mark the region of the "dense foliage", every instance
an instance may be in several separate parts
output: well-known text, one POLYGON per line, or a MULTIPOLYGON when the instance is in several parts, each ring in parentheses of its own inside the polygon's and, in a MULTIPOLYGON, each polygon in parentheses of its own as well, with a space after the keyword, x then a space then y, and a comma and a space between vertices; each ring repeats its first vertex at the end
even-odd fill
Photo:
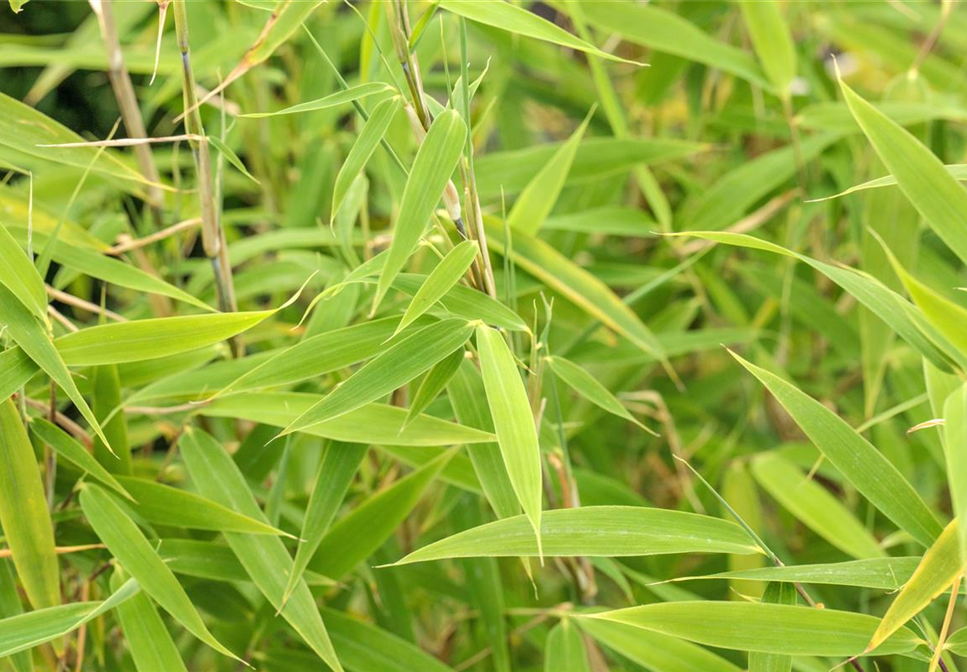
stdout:
POLYGON ((0 36, 0 670, 348 670, 356 672, 559 671, 752 672, 967 669, 967 625, 959 598, 967 545, 967 321, 965 152, 967 17, 951 2, 528 0, 190 0, 61 2, 9 0, 0 36))

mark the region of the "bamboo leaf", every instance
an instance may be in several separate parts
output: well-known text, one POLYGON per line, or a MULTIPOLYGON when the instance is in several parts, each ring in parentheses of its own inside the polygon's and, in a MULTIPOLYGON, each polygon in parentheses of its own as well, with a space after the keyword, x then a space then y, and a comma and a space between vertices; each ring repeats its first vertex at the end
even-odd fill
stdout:
MULTIPOLYGON (((159 670, 174 672, 188 672, 174 642, 149 597, 139 590, 133 596, 117 605, 117 616, 138 672, 151 672, 159 670)), ((116 593, 122 588, 122 570, 116 569, 111 578, 111 589, 116 593)))
POLYGON ((282 601, 286 602, 299 582, 310 561, 316 552, 329 529, 359 467, 367 452, 367 447, 363 445, 337 442, 332 442, 326 449, 317 471, 314 485, 307 505, 301 533, 302 542, 297 548, 292 570, 284 590, 282 601))
POLYGON ((37 272, 32 262, 6 228, 0 223, 0 282, 40 321, 46 323, 47 319, 47 298, 43 280, 37 272))
POLYGON ((449 11, 476 22, 502 29, 516 35, 522 35, 584 52, 598 57, 621 62, 631 62, 602 51, 569 33, 543 18, 523 8, 502 0, 491 2, 466 2, 459 0, 440 0, 440 6, 449 11))
MULTIPOLYGON (((324 623, 307 585, 301 580, 287 602, 282 601, 288 576, 292 571, 292 560, 280 539, 270 536, 226 533, 225 537, 236 556, 261 592, 322 660, 335 672, 342 672, 342 667, 334 650, 324 623)), ((182 436, 179 446, 193 480, 203 495, 243 515, 268 525, 268 520, 259 508, 240 471, 219 443, 205 432, 189 428, 182 436)))
MULTIPOLYGON (((638 556, 696 552, 750 554, 761 552, 744 531, 734 523, 702 515, 669 510, 624 506, 594 506, 544 511, 542 518, 543 555, 550 557, 581 556, 610 557, 638 556)), ((528 517, 521 515, 490 523, 462 532, 414 551, 395 564, 399 565, 450 558, 475 557, 538 556, 538 551, 535 538, 528 517)))
MULTIPOLYGON (((792 666, 792 657, 787 654, 753 652, 749 653, 749 672, 791 672, 792 666)), ((771 583, 766 588, 762 601, 769 604, 792 605, 797 605, 797 595, 795 586, 788 583, 771 583)))
POLYGON ((479 252, 476 242, 467 240, 462 242, 452 249, 440 262, 427 277, 410 302, 395 332, 394 336, 408 326, 448 293, 459 281, 470 267, 479 252))
POLYGON ((869 640, 867 651, 876 650, 898 632, 904 630, 903 625, 949 588, 964 567, 961 557, 958 523, 955 519, 943 531, 936 541, 926 552, 916 570, 897 596, 869 640))
POLYGON ((0 463, 4 464, 0 472, 0 523, 18 575, 28 598, 35 610, 60 605, 60 574, 55 550, 54 533, 36 457, 18 412, 13 402, 8 398, 0 402, 0 463))
POLYGON ((947 476, 955 519, 959 521, 957 525, 960 553, 962 562, 967 563, 967 456, 961 448, 967 444, 967 386, 962 385, 946 398, 943 408, 943 416, 946 421, 943 430, 944 441, 943 441, 947 464, 947 476))
POLYGON ((109 443, 96 418, 74 382, 60 353, 47 333, 23 304, 18 301, 5 287, 0 286, 0 323, 5 324, 6 331, 26 355, 55 382, 61 387, 83 416, 90 424, 101 440, 110 447, 109 443))
POLYGON ((764 2, 741 3, 740 8, 757 55, 774 88, 782 98, 789 96, 789 87, 796 75, 796 58, 795 47, 788 27, 781 14, 779 1, 772 0, 764 2))
POLYGON ((424 412, 449 383, 465 359, 465 349, 458 349, 433 366, 422 381, 410 405, 407 416, 405 425, 424 412))
POLYGON ((517 369, 513 355, 501 334, 485 325, 480 325, 476 332, 482 378, 500 449, 509 478, 519 501, 534 531, 539 556, 541 545, 542 475, 540 448, 534 419, 523 383, 517 369))
POLYGON ((883 163, 896 179, 900 189, 939 236, 962 261, 967 261, 967 193, 946 170, 940 160, 917 140, 910 132, 904 129, 855 93, 851 88, 841 81, 840 85, 845 99, 854 117, 883 163))
MULTIPOLYGON (((653 604, 590 615, 584 618, 612 621, 659 633, 670 635, 709 646, 773 654, 848 657, 862 654, 871 635, 881 621, 869 615, 834 610, 776 604, 702 601, 698 602, 681 602, 653 604)), ((876 650, 877 655, 913 652, 923 641, 908 629, 902 628, 876 650)))
POLYGON ((567 670, 571 672, 591 672, 586 647, 581 633, 572 623, 570 619, 565 618, 549 631, 545 647, 544 666, 545 672, 556 672, 560 670, 567 670))
POLYGON ((325 397, 286 427, 282 435, 301 430, 337 418, 377 400, 410 381, 459 348, 469 339, 474 327, 461 318, 441 321, 414 332, 380 354, 325 397))
POLYGON ((832 563, 775 567, 764 567, 726 572, 704 576, 684 577, 680 580, 705 579, 744 579, 777 582, 797 582, 806 584, 839 585, 879 589, 893 592, 897 591, 909 580, 920 561, 919 557, 890 557, 832 563))
POLYGON ((395 90, 390 86, 381 82, 367 82, 345 90, 341 90, 319 99, 298 104, 275 112, 253 113, 241 115, 242 117, 255 118, 262 118, 317 111, 343 105, 374 95, 391 93, 395 90))
POLYGON ((536 235, 539 231, 559 198, 581 142, 593 114, 593 110, 572 134, 556 151, 549 162, 533 177, 518 197, 508 217, 508 225, 516 231, 522 231, 530 235, 536 235))
POLYGON ((353 182, 363 171, 393 120, 402 108, 402 98, 396 96, 378 102, 368 120, 360 131, 353 146, 339 170, 335 183, 332 201, 330 220, 331 225, 353 182))
POLYGON ((435 207, 439 201, 460 157, 466 137, 467 127, 457 112, 448 109, 434 120, 418 151, 404 189, 388 255, 380 277, 373 306, 378 306, 421 238, 435 207))
POLYGON ((96 618, 114 609, 140 592, 140 586, 134 579, 130 579, 104 601, 78 602, 40 609, 0 620, 0 658, 20 652, 63 637, 96 618))
POLYGON ((231 532, 253 534, 292 536, 272 526, 224 507, 204 497, 184 490, 138 478, 119 476, 118 480, 136 502, 129 505, 143 519, 154 524, 222 532, 231 532))
POLYGON ((30 430, 60 456, 75 466, 128 499, 132 499, 131 495, 111 473, 103 466, 77 441, 62 430, 45 419, 35 418, 30 421, 30 430))
POLYGON ((568 360, 559 356, 549 356, 544 359, 553 373, 578 394, 594 404, 612 414, 632 422, 650 434, 657 434, 638 420, 622 405, 618 399, 590 374, 579 366, 568 360))
POLYGON ((924 546, 931 546, 942 530, 934 515, 910 484, 886 458, 836 414, 775 374, 754 365, 732 352, 734 358, 760 381, 789 413, 814 444, 858 491, 890 519, 924 546))
POLYGON ((148 595, 201 641, 222 654, 237 660, 241 660, 219 642, 210 632, 183 588, 135 524, 126 515, 119 505, 104 491, 95 485, 88 485, 82 489, 80 497, 81 507, 92 528, 108 549, 148 595))

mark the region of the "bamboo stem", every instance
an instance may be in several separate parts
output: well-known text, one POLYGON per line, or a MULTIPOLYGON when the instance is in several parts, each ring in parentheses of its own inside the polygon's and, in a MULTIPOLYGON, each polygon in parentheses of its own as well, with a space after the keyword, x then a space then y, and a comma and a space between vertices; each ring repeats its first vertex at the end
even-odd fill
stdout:
MULTIPOLYGON (((108 74, 126 131, 131 138, 146 138, 147 134, 130 76, 126 68, 111 8, 111 0, 89 0, 98 22, 107 53, 108 63, 108 74)), ((142 174, 151 183, 148 187, 148 199, 157 224, 161 223, 161 208, 163 204, 163 195, 160 186, 160 176, 152 156, 150 147, 145 144, 135 144, 134 149, 135 156, 142 174)))
MULTIPOLYGON (((223 312, 236 312, 237 308, 231 266, 229 262, 224 234, 215 197, 209 143, 189 138, 188 143, 192 152, 198 179, 198 190, 201 209, 203 248, 212 265, 219 309, 223 312)), ((174 0, 174 13, 177 39, 182 58, 184 89, 185 124, 187 133, 193 136, 205 136, 198 105, 194 74, 191 65, 188 27, 185 0, 174 0)), ((240 357, 245 353, 240 337, 229 339, 233 356, 240 357)))

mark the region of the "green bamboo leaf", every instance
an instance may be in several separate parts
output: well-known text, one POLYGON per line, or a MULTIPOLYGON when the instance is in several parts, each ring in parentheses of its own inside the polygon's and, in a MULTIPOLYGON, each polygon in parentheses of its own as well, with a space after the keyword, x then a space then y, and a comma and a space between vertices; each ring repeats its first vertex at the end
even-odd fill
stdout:
POLYGON ((94 368, 91 375, 93 402, 92 409, 110 442, 111 450, 99 439, 95 438, 93 449, 95 459, 109 471, 118 474, 131 474, 131 451, 128 439, 126 420, 123 413, 111 414, 121 403, 120 382, 116 365, 102 365, 94 368))
POLYGON ((702 647, 679 638, 645 630, 618 622, 601 619, 582 618, 576 620, 581 629, 599 643, 653 672, 741 672, 741 668, 702 647))
POLYGON ((212 308, 203 301, 157 277, 118 259, 112 258, 58 239, 55 243, 52 252, 52 259, 61 265, 111 284, 137 291, 165 296, 194 306, 213 313, 212 308))
POLYGON ((119 476, 118 480, 127 492, 134 498, 135 502, 129 505, 140 517, 153 524, 204 530, 253 534, 293 536, 275 527, 236 512, 197 494, 155 482, 138 478, 119 476))
MULTIPOLYGON (((601 281, 574 263, 544 241, 517 231, 512 237, 513 262, 586 312, 626 338, 659 361, 665 361, 663 348, 654 335, 635 313, 625 304, 601 281)), ((503 223, 485 216, 486 234, 491 247, 503 255, 507 249, 503 223)))
POLYGON ((925 553, 920 563, 909 580, 896 597, 874 633, 870 637, 866 651, 876 650, 886 641, 894 637, 894 633, 904 630, 903 626, 918 613, 947 590, 964 568, 960 548, 958 523, 955 519, 943 531, 937 540, 925 553))
POLYGON ((730 351, 733 357, 763 384, 792 417, 814 444, 858 491, 862 494, 879 510, 924 546, 930 547, 943 530, 936 518, 911 485, 888 459, 833 412, 778 376, 752 364, 730 351))
MULTIPOLYGON (((507 473, 499 446, 495 443, 475 443, 465 446, 483 491, 498 517, 503 518, 518 515, 521 511, 515 492, 507 473)), ((448 385, 448 395, 456 417, 462 425, 475 428, 492 434, 494 427, 487 403, 485 390, 479 369, 470 361, 464 360, 448 385)))
POLYGON ((272 356, 236 379, 219 392, 217 396, 291 384, 326 374, 349 366, 369 358, 381 351, 381 347, 394 332, 399 321, 398 317, 387 317, 325 332, 308 338, 272 356))
POLYGON ((133 499, 118 480, 79 443, 72 437, 55 425, 42 418, 33 418, 30 423, 30 431, 52 448, 59 456, 128 499, 133 499))
POLYGON ((573 390, 584 398, 610 413, 634 423, 645 431, 653 435, 658 435, 634 417, 620 402, 617 398, 590 374, 578 365, 560 356, 547 356, 545 360, 552 372, 573 390))
MULTIPOLYGON (((863 654, 871 635, 880 623, 880 619, 863 614, 801 606, 755 603, 698 601, 653 604, 590 615, 582 618, 613 621, 715 647, 775 654, 845 657, 863 654)), ((911 652, 925 642, 909 629, 901 628, 875 651, 880 655, 911 652)))
POLYGON ((0 92, 0 146, 24 155, 86 170, 96 158, 93 168, 95 172, 115 178, 147 184, 147 180, 134 166, 111 148, 99 153, 100 148, 87 146, 69 147, 49 146, 73 143, 82 143, 86 140, 36 109, 0 92))
POLYGON ((462 346, 471 336, 474 326, 462 319, 456 318, 435 323, 413 333, 386 349, 324 398, 285 428, 281 436, 335 419, 381 398, 407 383, 462 346))
POLYGON ((55 551, 54 533, 36 457, 20 416, 13 402, 8 398, 0 402, 0 463, 4 464, 0 472, 0 523, 18 575, 30 602, 36 610, 60 605, 60 579, 58 563, 55 551))
POLYGON ((302 541, 297 548, 292 570, 283 594, 283 603, 287 601, 301 579, 310 561, 318 549, 343 501, 361 463, 367 452, 366 445, 332 442, 327 447, 316 473, 315 481, 303 521, 301 535, 302 541))
MULTIPOLYGON (((439 304, 445 312, 471 321, 480 320, 500 328, 516 331, 528 331, 528 327, 518 314, 503 304, 484 293, 464 285, 456 284, 451 287, 439 301, 439 304)), ((416 274, 400 273, 393 286, 414 297, 425 284, 427 278, 416 274)))
POLYGON ((47 323, 47 296, 43 280, 39 275, 32 262, 6 228, 0 223, 0 282, 36 317, 42 322, 47 323))
POLYGON ((440 6, 453 13, 482 24, 495 27, 509 32, 514 35, 521 35, 548 42, 580 51, 602 58, 619 62, 634 63, 602 51, 525 8, 501 0, 492 2, 467 2, 460 0, 440 0, 440 6))
MULTIPOLYGON (((353 443, 402 446, 424 446, 435 447, 471 443, 485 443, 495 440, 492 433, 457 424, 425 415, 418 416, 403 428, 407 413, 406 409, 380 404, 370 404, 329 421, 308 427, 303 432, 316 436, 353 443)), ((280 427, 284 427, 322 400, 319 395, 291 393, 240 394, 219 400, 198 409, 205 416, 244 419, 280 427)))
MULTIPOLYGON (((693 552, 750 554, 762 552, 742 529, 734 523, 702 515, 670 510, 624 506, 595 506, 544 511, 541 534, 544 555, 550 557, 581 556, 619 557, 693 552)), ((486 524, 457 534, 414 551, 395 564, 400 565, 449 558, 478 557, 533 557, 538 555, 535 537, 527 517, 522 515, 486 524)))
POLYGON ((911 134, 859 96, 847 85, 840 80, 842 92, 851 112, 885 166, 896 179, 901 190, 937 234, 962 261, 967 261, 967 192, 947 171, 941 161, 911 134))
POLYGON ((594 112, 593 108, 581 124, 557 150, 551 159, 531 180, 519 195, 510 212, 507 221, 509 226, 516 231, 522 231, 530 235, 537 235, 560 196, 577 152, 594 112))
MULTIPOLYGON (((230 547, 221 543, 186 539, 165 539, 159 548, 159 554, 171 570, 177 574, 213 581, 251 583, 251 578, 230 547)), ((335 585, 333 581, 314 572, 309 571, 304 574, 307 585, 331 587, 335 585)))
POLYGON ((395 96, 379 102, 373 110, 369 119, 360 130, 351 150, 340 168, 335 181, 331 209, 330 221, 331 225, 353 182, 363 171, 393 120, 402 108, 402 98, 395 96))
POLYGON ((967 335, 964 331, 964 327, 967 323, 967 310, 937 292, 907 271, 879 235, 871 232, 880 244, 894 271, 899 278, 910 297, 921 310, 927 321, 961 354, 967 353, 967 335))
MULTIPOLYGON (((154 672, 160 670, 175 672, 188 672, 176 646, 150 598, 139 590, 135 595, 117 605, 117 615, 131 654, 138 672, 154 672)), ((116 593, 121 589, 123 570, 117 567, 111 578, 111 588, 116 593)))
POLYGON ((25 385, 38 370, 37 366, 22 349, 14 345, 0 353, 0 398, 7 398, 25 385))
POLYGON ((482 378, 500 449, 509 478, 522 508, 530 521, 535 535, 539 556, 541 547, 542 471, 540 449, 535 423, 522 379, 519 375, 513 354, 500 332, 480 324, 476 332, 482 378))
POLYGON ((876 279, 853 270, 820 262, 804 255, 800 255, 773 243, 747 235, 725 232, 704 231, 670 235, 687 235, 711 241, 766 251, 798 259, 820 272, 840 286, 893 329, 900 336, 942 371, 951 371, 950 358, 924 332, 925 318, 917 309, 876 279))
MULTIPOLYGON (((791 672, 792 666, 792 657, 787 654, 753 652, 749 653, 749 672, 791 672)), ((763 603, 771 604, 790 605, 797 605, 797 595, 795 586, 788 583, 772 583, 767 586, 762 599, 763 603)))
POLYGON ((248 118, 261 118, 317 111, 351 103, 372 95, 393 93, 394 89, 390 86, 381 82, 369 82, 336 92, 319 99, 298 104, 275 112, 254 113, 239 115, 248 118))
MULTIPOLYGON (((337 657, 313 597, 304 581, 300 581, 288 601, 282 602, 288 575, 292 572, 292 560, 280 538, 269 536, 226 533, 225 537, 236 556, 261 592, 322 660, 335 672, 342 672, 342 667, 337 657)), ((207 433, 188 427, 178 444, 195 484, 203 495, 241 514, 268 524, 268 520, 257 504, 237 466, 216 440, 207 433)))
POLYGON ((837 498, 803 473, 800 469, 774 452, 760 454, 751 463, 752 472, 759 485, 800 521, 830 543, 844 552, 856 558, 876 558, 886 556, 885 552, 874 537, 837 498))
POLYGON ((763 2, 740 3, 741 12, 759 60, 774 88, 784 98, 789 96, 789 87, 796 75, 796 57, 795 46, 787 24, 782 16, 779 3, 775 0, 770 0, 763 2))
POLYGON ((577 629, 569 618, 564 618, 549 631, 545 645, 544 668, 545 672, 556 672, 564 670, 571 672, 591 672, 587 651, 581 631, 577 629))
POLYGON ((312 570, 329 577, 340 578, 374 553, 409 515, 433 480, 438 477, 453 455, 453 451, 447 451, 385 489, 371 496, 332 526, 323 538, 309 565, 312 570))
POLYGON ((58 640, 96 618, 114 609, 140 592, 140 586, 134 579, 130 579, 104 601, 78 602, 40 609, 0 620, 0 658, 31 649, 44 643, 58 640))
POLYGON ((459 348, 432 367, 421 383, 410 405, 404 426, 424 412, 449 383, 460 367, 465 358, 465 350, 459 348))
POLYGON ((410 302, 393 336, 404 329, 441 299, 457 284, 467 271, 478 254, 478 247, 476 242, 467 240, 460 243, 447 254, 426 278, 410 302))
POLYGON ((404 189, 389 251, 378 285, 373 305, 375 309, 380 303, 420 240, 429 221, 457 164, 465 143, 467 131, 466 125, 456 111, 447 110, 433 121, 418 151, 404 189))
POLYGON ((209 143, 221 154, 240 172, 245 176, 257 184, 260 182, 251 174, 237 155, 222 139, 217 136, 212 135, 206 137, 207 142, 209 143))
POLYGON ((90 484, 82 489, 80 497, 81 507, 92 528, 107 548, 152 599, 200 640, 218 652, 237 660, 241 660, 219 642, 207 628, 182 586, 138 528, 104 490, 95 485, 90 484))
POLYGON ((225 313, 157 318, 99 325, 68 334, 57 339, 56 344, 59 354, 69 366, 92 366, 133 362, 166 357, 201 348, 220 342, 255 326, 277 311, 265 311, 225 313))
POLYGON ((898 591, 909 580, 920 561, 920 557, 890 557, 832 563, 758 568, 725 572, 703 576, 685 577, 675 580, 722 579, 743 579, 778 582, 794 582, 827 585, 851 586, 884 590, 893 592, 898 591))
POLYGON ((109 442, 92 411, 78 389, 69 372, 64 360, 48 334, 42 326, 23 304, 18 301, 4 286, 0 285, 0 322, 6 326, 6 332, 38 367, 48 374, 55 383, 60 386, 94 430, 98 437, 109 446, 109 442))
POLYGON ((734 74, 767 89, 771 88, 761 70, 750 56, 739 49, 711 37, 687 20, 666 9, 634 3, 597 2, 585 0, 581 2, 581 9, 590 23, 610 33, 616 32, 629 41, 666 53, 674 55, 734 74))
POLYGON ((947 465, 947 477, 954 514, 957 522, 959 545, 962 562, 967 563, 967 453, 961 448, 967 445, 967 385, 962 385, 949 395, 943 407, 943 416, 945 420, 943 431, 943 442, 947 465))
MULTIPOLYGON (((2 559, 0 563, 0 620, 21 615, 24 611, 20 596, 17 589, 15 577, 7 559, 2 559)), ((28 652, 22 651, 12 655, 9 660, 15 672, 33 672, 32 655, 28 652)))
MULTIPOLYGON (((721 492, 722 497, 736 515, 732 516, 737 523, 741 519, 750 529, 761 535, 765 527, 762 503, 759 494, 759 490, 745 462, 736 460, 728 468, 723 477, 721 492)), ((757 598, 762 596, 765 586, 762 582, 736 579, 729 581, 729 588, 737 594, 757 598)), ((759 569, 765 565, 769 559, 762 556, 744 556, 732 555, 728 557, 729 570, 759 569)), ((724 516, 728 509, 722 506, 724 516)))

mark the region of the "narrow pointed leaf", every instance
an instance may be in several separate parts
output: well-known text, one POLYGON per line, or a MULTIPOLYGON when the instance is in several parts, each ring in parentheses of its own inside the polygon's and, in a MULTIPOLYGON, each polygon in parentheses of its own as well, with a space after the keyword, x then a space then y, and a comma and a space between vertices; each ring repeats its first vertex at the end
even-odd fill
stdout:
MULTIPOLYGON (((749 554, 761 552, 752 540, 737 524, 703 515, 654 508, 619 506, 594 506, 567 509, 547 510, 542 516, 543 555, 551 557, 578 556, 621 557, 697 552, 749 554)), ((459 557, 504 557, 509 556, 536 557, 538 553, 535 537, 526 516, 521 515, 486 524, 457 534, 414 551, 395 564, 404 564, 459 557)))
MULTIPOLYGON (((613 621, 715 647, 778 654, 847 657, 863 653, 870 636, 880 623, 879 619, 869 615, 803 606, 733 602, 683 602, 653 604, 596 614, 588 618, 613 621)), ((881 646, 875 653, 882 654, 911 652, 924 642, 910 630, 903 628, 881 646)))
POLYGON ((60 428, 46 420, 41 418, 34 418, 30 424, 30 430, 38 437, 52 448, 57 454, 78 468, 109 487, 118 493, 130 499, 130 495, 116 478, 89 453, 87 449, 60 428))
POLYGON ((590 374, 578 365, 560 356, 552 356, 545 359, 552 372, 578 394, 599 407, 612 414, 632 422, 651 434, 656 434, 634 417, 620 402, 617 398, 590 374))
MULTIPOLYGON (((336 672, 342 671, 321 616, 307 585, 301 580, 288 601, 283 605, 282 600, 288 575, 292 572, 292 560, 280 539, 269 536, 226 533, 225 537, 238 559, 261 592, 305 641, 326 665, 336 672)), ((207 433, 190 428, 182 435, 179 446, 193 480, 200 492, 209 498, 241 514, 268 524, 268 520, 257 504, 237 466, 217 441, 207 433)))
POLYGON ((961 557, 957 519, 950 523, 932 546, 927 550, 917 568, 909 580, 899 592, 868 643, 867 650, 873 650, 879 647, 899 630, 911 619, 935 599, 946 591, 964 568, 961 557))
POLYGON ((88 485, 81 491, 80 502, 85 515, 95 532, 108 549, 148 595, 202 642, 226 656, 240 660, 212 635, 181 585, 139 529, 105 491, 94 485, 88 485))
POLYGON ((307 505, 300 536, 302 541, 297 548, 292 571, 285 587, 283 601, 287 601, 292 592, 298 584, 309 563, 329 529, 367 451, 367 447, 363 445, 338 442, 332 442, 326 449, 317 471, 315 483, 307 505))
POLYGON ((477 344, 480 360, 480 367, 487 399, 501 452, 507 472, 521 506, 532 526, 536 538, 537 548, 541 548, 542 475, 540 448, 535 423, 525 389, 513 356, 501 333, 485 325, 477 327, 477 344))
POLYGON ((479 252, 476 242, 467 240, 462 242, 452 249, 440 262, 427 277, 410 302, 397 328, 396 332, 402 331, 448 293, 449 290, 457 284, 467 271, 479 252))
POLYGON ((733 353, 733 357, 762 383, 788 412, 815 445, 857 490, 890 519, 924 546, 931 546, 943 529, 934 515, 909 483, 887 458, 834 413, 778 376, 754 365, 733 353))
POLYGON ((407 336, 365 365, 322 400, 299 417, 284 430, 285 434, 335 419, 383 397, 410 381, 459 348, 471 337, 474 326, 461 319, 451 319, 432 324, 407 336))
POLYGON ((343 90, 334 93, 319 99, 298 104, 275 112, 253 113, 241 115, 242 117, 255 118, 261 118, 317 111, 342 105, 370 96, 378 94, 387 94, 393 92, 393 88, 383 82, 368 82, 343 90))
POLYGON ((33 315, 43 322, 47 321, 47 296, 43 280, 37 272, 32 262, 9 232, 6 227, 0 224, 0 284, 4 285, 33 315))
POLYGON ((378 306, 417 245, 456 166, 466 139, 467 127, 456 111, 447 110, 433 121, 418 151, 404 189, 387 259, 380 277, 374 302, 374 307, 378 306))
POLYGON ((680 580, 705 579, 742 579, 779 582, 797 582, 806 584, 837 585, 879 589, 894 592, 899 591, 912 575, 920 561, 920 557, 890 557, 821 564, 797 565, 739 570, 703 576, 684 577, 680 580))
MULTIPOLYGON (((143 591, 138 591, 135 595, 117 605, 117 615, 131 654, 138 672, 151 672, 162 670, 169 672, 187 672, 185 665, 170 634, 149 597, 143 591)), ((115 593, 120 590, 122 582, 120 569, 115 571, 111 578, 111 586, 115 593)))
POLYGON ((362 173, 375 150, 383 138, 390 124, 402 108, 402 99, 397 96, 378 102, 363 127, 359 132, 351 150, 340 168, 335 181, 331 210, 330 224, 334 218, 355 179, 362 173))
POLYGON ((34 451, 14 403, 8 398, 0 402, 0 474, 0 523, 18 575, 30 602, 36 610, 60 604, 60 573, 55 550, 54 533, 39 469, 34 451))
POLYGON ((465 359, 465 349, 458 349, 436 364, 426 375, 414 396, 407 414, 406 424, 425 411, 448 384, 465 359))
POLYGON ((581 631, 574 625, 570 619, 565 618, 549 631, 545 645, 544 666, 545 672, 557 672, 565 669, 571 672, 591 672, 587 651, 581 631))
POLYGON ((796 75, 796 57, 795 46, 787 24, 782 15, 779 2, 775 0, 767 0, 763 2, 743 2, 739 6, 758 58, 775 89, 782 96, 789 96, 788 88, 796 75))
POLYGON ((841 81, 842 92, 851 112, 879 157, 896 180, 901 190, 939 236, 962 261, 967 261, 967 192, 947 171, 941 161, 912 135, 854 92, 850 87, 841 81))

